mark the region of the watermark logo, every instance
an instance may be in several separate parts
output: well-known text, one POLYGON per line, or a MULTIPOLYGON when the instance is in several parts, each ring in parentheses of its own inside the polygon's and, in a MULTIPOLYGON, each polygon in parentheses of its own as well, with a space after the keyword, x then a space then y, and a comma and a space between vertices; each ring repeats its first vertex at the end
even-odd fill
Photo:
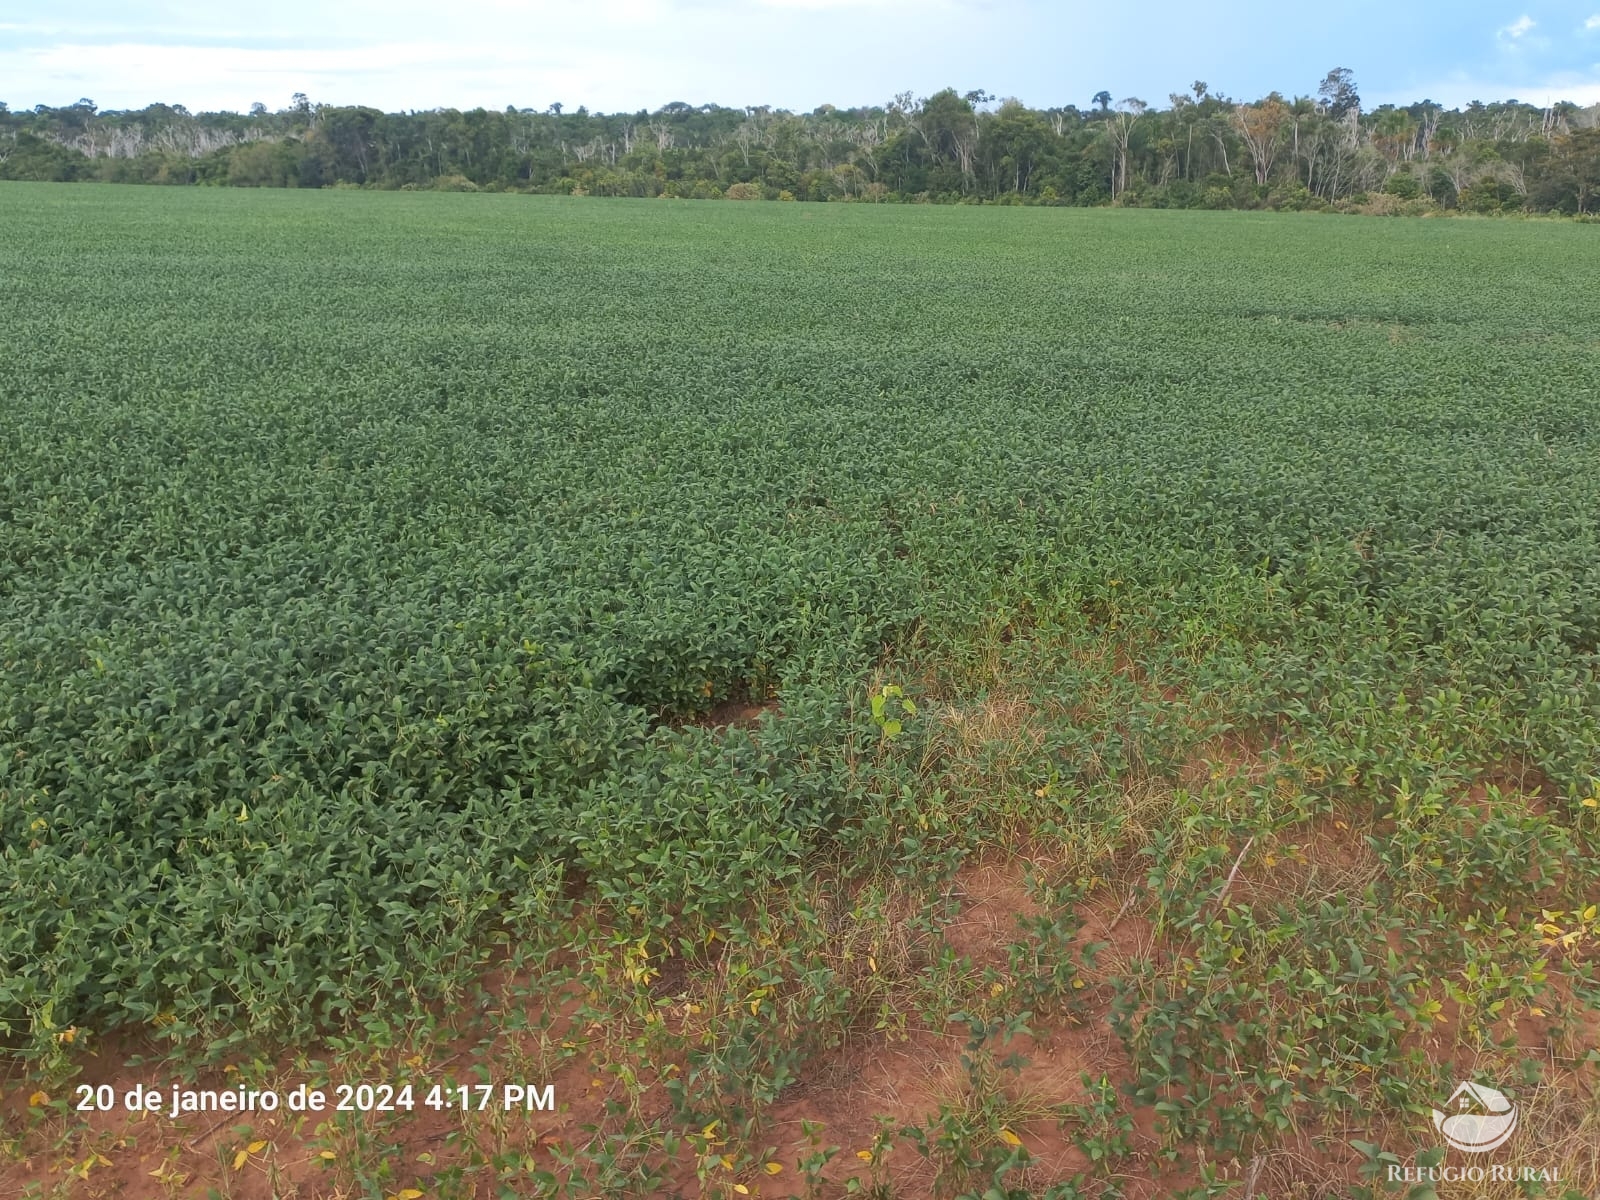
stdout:
POLYGON ((1433 1124, 1451 1147, 1467 1153, 1480 1153, 1492 1151, 1504 1144, 1515 1131, 1518 1121, 1517 1109, 1502 1092, 1486 1085, 1466 1081, 1458 1084, 1446 1105, 1455 1112, 1449 1113, 1436 1109, 1432 1110, 1433 1124))
MULTIPOLYGON (((1518 1127, 1519 1113, 1514 1103, 1498 1089, 1470 1081, 1459 1083, 1444 1107, 1452 1111, 1431 1110, 1434 1126, 1452 1149, 1475 1155, 1494 1151, 1506 1143, 1518 1127)), ((1402 1163, 1396 1155, 1381 1152, 1377 1146, 1359 1142, 1354 1145, 1386 1166, 1386 1178, 1391 1183, 1489 1182, 1546 1183, 1561 1181, 1560 1166, 1534 1166, 1523 1163, 1493 1163, 1443 1164, 1447 1148, 1440 1146, 1419 1155, 1414 1165, 1402 1163)))

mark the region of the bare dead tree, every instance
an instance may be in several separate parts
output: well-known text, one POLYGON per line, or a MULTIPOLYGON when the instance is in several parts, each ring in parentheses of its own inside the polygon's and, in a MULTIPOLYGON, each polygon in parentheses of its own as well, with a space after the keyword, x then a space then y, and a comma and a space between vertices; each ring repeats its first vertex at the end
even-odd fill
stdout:
POLYGON ((1424 119, 1420 126, 1418 136, 1419 148, 1424 161, 1428 161, 1431 157, 1433 142, 1437 134, 1440 117, 1440 109, 1431 106, 1425 110, 1424 119))
POLYGON ((1105 120, 1105 127, 1113 148, 1112 199, 1116 199, 1126 189, 1128 150, 1132 129, 1148 107, 1144 101, 1135 97, 1130 97, 1121 101, 1105 120))
POLYGON ((1495 164, 1495 173, 1496 177, 1511 187, 1516 194, 1525 198, 1528 194, 1528 186, 1523 162, 1506 160, 1495 164))
POLYGON ((760 130, 748 119, 735 129, 733 135, 733 140, 740 150, 744 165, 748 167, 750 163, 749 153, 751 148, 760 142, 760 130))

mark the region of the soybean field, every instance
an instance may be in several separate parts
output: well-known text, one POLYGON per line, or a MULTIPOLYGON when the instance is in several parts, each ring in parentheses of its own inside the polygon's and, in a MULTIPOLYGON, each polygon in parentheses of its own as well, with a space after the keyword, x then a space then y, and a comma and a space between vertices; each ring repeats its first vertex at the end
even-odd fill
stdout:
POLYGON ((1030 208, 716 203, 420 193, 237 191, 3 184, 0 207, 0 1065, 0 1190, 44 1197, 206 1186, 236 1196, 1146 1196, 1406 1194, 1389 1168, 1496 1161, 1546 1174, 1449 1195, 1586 1195, 1600 1184, 1600 318, 1600 230, 1554 221, 1030 208), (179 1078, 287 1088, 304 1080, 415 1083, 411 1109, 231 1121, 78 1111, 77 1084, 179 1078), (1500 1089, 1521 1119, 1494 1157, 1449 1150, 1430 1114, 1469 1078, 1500 1089), (555 1086, 552 1111, 443 1115, 423 1097, 447 1075, 555 1086))

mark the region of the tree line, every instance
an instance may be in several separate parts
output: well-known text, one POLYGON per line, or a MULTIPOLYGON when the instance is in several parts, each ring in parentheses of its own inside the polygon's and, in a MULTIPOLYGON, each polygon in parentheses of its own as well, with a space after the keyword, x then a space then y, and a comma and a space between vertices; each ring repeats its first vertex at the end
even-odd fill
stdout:
POLYGON ((655 111, 603 114, 565 107, 385 112, 369 107, 314 104, 302 93, 278 111, 192 113, 180 105, 154 104, 139 110, 100 111, 92 101, 14 112, 0 102, 0 179, 254 186, 516 191, 610 196, 845 201, 1102 205, 1192 208, 1330 209, 1402 213, 1431 211, 1592 213, 1600 187, 1600 107, 1560 103, 1545 108, 1512 100, 1447 109, 1430 101, 1364 110, 1352 72, 1330 70, 1314 94, 1237 101, 1197 80, 1162 107, 1101 91, 1084 107, 1033 108, 983 92, 945 89, 923 99, 903 92, 884 105, 798 113, 766 107, 669 104, 655 111))

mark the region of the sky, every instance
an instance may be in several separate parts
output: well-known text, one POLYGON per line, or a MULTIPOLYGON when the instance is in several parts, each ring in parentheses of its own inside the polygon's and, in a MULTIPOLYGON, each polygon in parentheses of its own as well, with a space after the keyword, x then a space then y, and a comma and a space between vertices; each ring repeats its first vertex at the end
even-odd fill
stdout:
POLYGON ((1236 100, 1312 93, 1333 66, 1353 69, 1365 107, 1430 99, 1452 107, 1478 99, 1600 103, 1600 0, 1346 0, 1334 5, 1261 0, 1096 0, 456 0, 444 5, 408 0, 282 0, 246 5, 206 0, 79 0, 60 7, 0 0, 0 99, 15 109, 92 99, 102 110, 179 103, 194 111, 286 107, 296 91, 318 103, 365 104, 391 111, 475 106, 635 111, 675 101, 810 110, 825 102, 842 107, 884 103, 897 93, 980 89, 1038 107, 1089 103, 1100 89, 1162 106, 1197 80, 1236 100))

